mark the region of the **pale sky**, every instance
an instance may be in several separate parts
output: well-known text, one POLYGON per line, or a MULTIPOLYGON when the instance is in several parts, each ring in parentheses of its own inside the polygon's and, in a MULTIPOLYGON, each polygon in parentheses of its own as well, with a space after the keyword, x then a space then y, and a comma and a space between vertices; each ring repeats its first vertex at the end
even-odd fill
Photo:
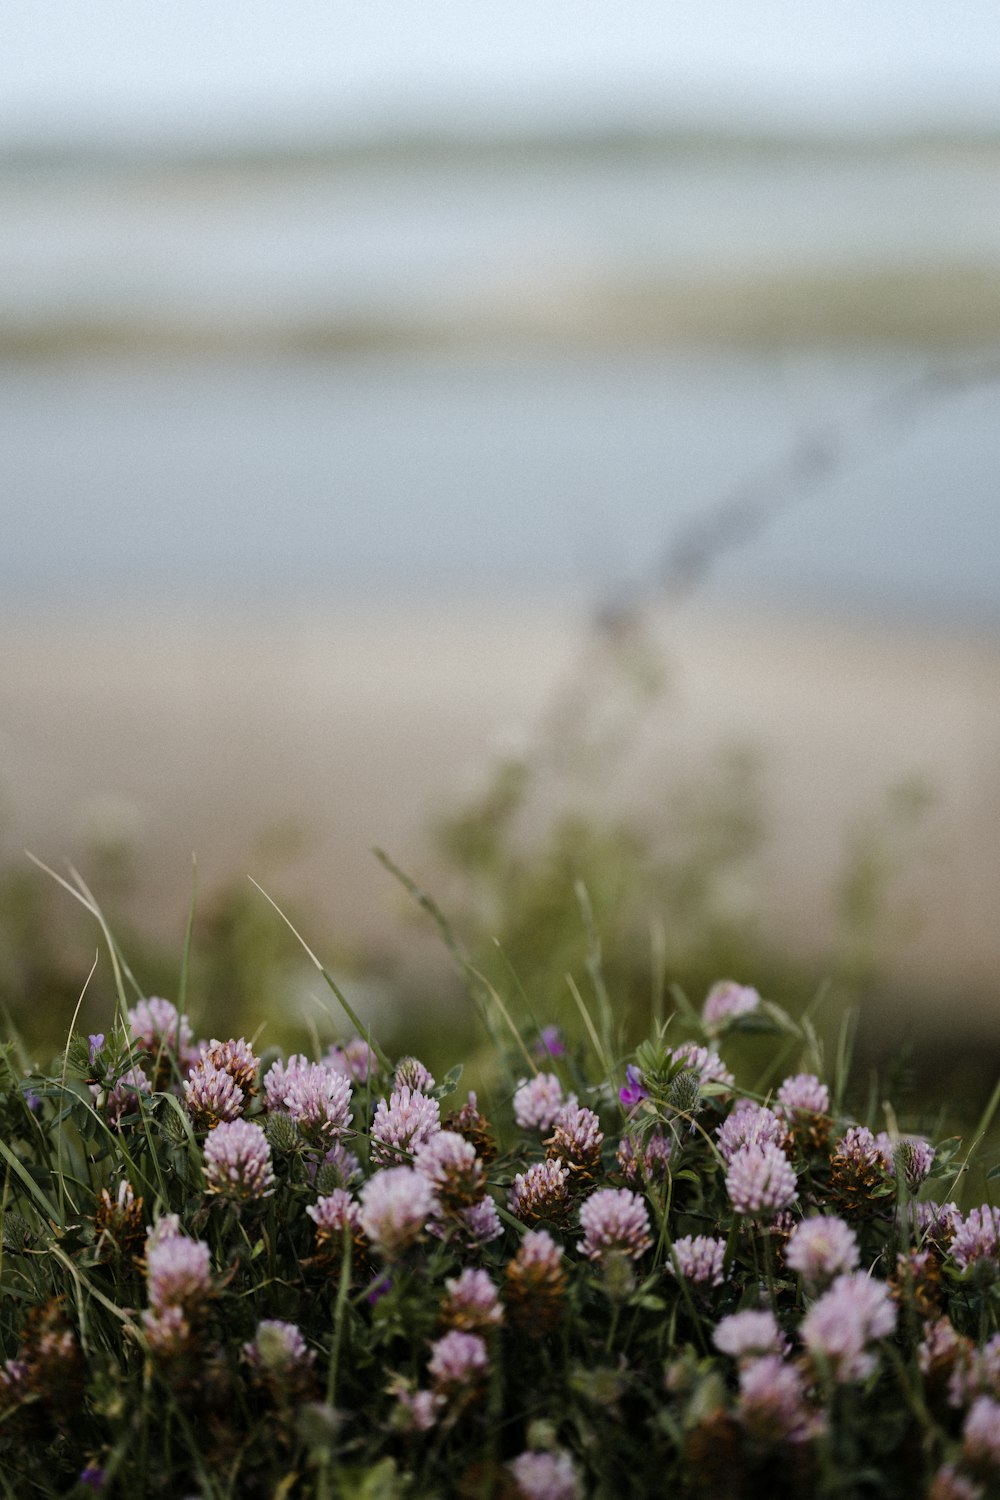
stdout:
POLYGON ((995 0, 965 0, 948 8, 935 0, 644 0, 615 5, 608 0, 371 0, 73 0, 4 0, 0 10, 0 131, 7 135, 148 134, 194 135, 329 122, 366 130, 398 120, 456 116, 463 121, 526 121, 650 111, 665 115, 832 124, 944 121, 1000 122, 1000 7, 995 0))

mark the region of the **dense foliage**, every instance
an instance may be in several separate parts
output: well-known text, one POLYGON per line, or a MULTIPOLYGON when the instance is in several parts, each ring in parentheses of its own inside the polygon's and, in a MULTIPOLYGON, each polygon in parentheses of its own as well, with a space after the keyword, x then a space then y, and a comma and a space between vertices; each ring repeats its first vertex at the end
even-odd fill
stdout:
POLYGON ((11 1039, 0 1064, 2 1196, 0 1476, 4 1494, 413 1497, 823 1496, 976 1497, 1000 1492, 1000 1209, 960 1202, 972 1148, 915 1134, 881 1101, 865 1121, 849 1112, 846 1046, 827 1072, 816 1031, 742 984, 717 983, 697 1010, 677 991, 673 1017, 652 1016, 647 1040, 623 1056, 612 1003, 595 968, 575 1042, 554 1025, 519 1025, 516 1002, 486 985, 478 993, 492 1040, 494 1073, 476 1092, 460 1090, 461 1061, 439 1082, 416 1057, 389 1060, 373 1037, 356 1035, 285 1059, 242 1037, 196 1042, 188 1018, 171 1001, 129 993, 130 973, 109 936, 121 1003, 103 1033, 76 1034, 49 1071, 32 1068, 11 1039), (732 1069, 750 1032, 768 1049, 763 1071, 738 1082, 732 1069))

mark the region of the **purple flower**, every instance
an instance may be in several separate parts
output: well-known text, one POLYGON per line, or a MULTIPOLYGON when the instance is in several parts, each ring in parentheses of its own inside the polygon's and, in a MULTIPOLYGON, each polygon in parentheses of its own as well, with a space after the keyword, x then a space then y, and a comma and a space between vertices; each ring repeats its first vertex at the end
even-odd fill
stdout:
POLYGON ((923 1236, 939 1244, 949 1243, 962 1222, 962 1217, 955 1202, 943 1204, 931 1200, 916 1205, 917 1225, 923 1236))
POLYGON ((757 990, 748 986, 743 986, 731 980, 724 980, 713 985, 705 1000, 702 1013, 702 1019, 707 1028, 716 1029, 724 1022, 755 1011, 760 1006, 760 996, 757 990))
POLYGON ((900 1138, 890 1153, 887 1166, 891 1176, 900 1170, 910 1192, 914 1192, 930 1173, 936 1153, 933 1145, 921 1137, 905 1136, 900 1138))
POLYGON ((389 1100, 381 1097, 376 1107, 371 1132, 371 1159, 375 1165, 386 1165, 405 1162, 406 1158, 413 1155, 441 1129, 439 1100, 404 1086, 391 1094, 389 1100))
POLYGON ((896 1311, 888 1287, 861 1272, 838 1276, 829 1290, 812 1305, 802 1322, 800 1331, 803 1342, 819 1368, 828 1367, 835 1381, 842 1384, 866 1379, 876 1368, 876 1360, 869 1346, 892 1333, 896 1324, 896 1311))
POLYGON ((256 1201, 270 1195, 275 1187, 270 1145, 262 1128, 249 1121, 239 1119, 220 1123, 210 1134, 204 1145, 204 1170, 207 1191, 235 1201, 256 1201))
POLYGON ((88 1059, 91 1066, 95 1064, 98 1055, 105 1045, 105 1033, 95 1033, 88 1036, 88 1059))
POLYGON ((816 1292, 838 1275, 856 1270, 859 1263, 859 1253, 856 1235, 845 1221, 835 1216, 818 1216, 801 1221, 793 1231, 785 1249, 785 1264, 801 1275, 806 1286, 812 1292, 816 1292))
POLYGON ((892 1170, 892 1145, 887 1133, 881 1131, 877 1138, 866 1126, 852 1126, 836 1144, 835 1152, 857 1169, 874 1169, 891 1176, 892 1170))
POLYGON ((459 1242, 469 1251, 478 1250, 488 1243, 502 1236, 503 1228, 494 1200, 488 1195, 484 1195, 479 1201, 461 1210, 457 1215, 456 1224, 459 1242))
POLYGON ((720 1286, 725 1279, 723 1269, 726 1246, 725 1240, 712 1237, 687 1235, 674 1241, 673 1246, 676 1269, 674 1263, 668 1264, 667 1269, 673 1275, 679 1275, 693 1285, 706 1288, 720 1286))
POLYGON ((985 1500, 984 1492, 981 1486, 959 1473, 954 1464, 944 1464, 935 1472, 926 1500, 985 1500))
POLYGON ((437 1208, 437 1201, 431 1185, 426 1177, 411 1167, 401 1166, 376 1172, 361 1188, 361 1228, 377 1252, 386 1258, 393 1258, 414 1243, 437 1208))
POLYGON ((579 1221, 585 1238, 576 1245, 581 1254, 602 1265, 611 1254, 619 1254, 634 1260, 638 1260, 651 1244, 649 1213, 644 1200, 629 1189, 599 1189, 588 1197, 580 1207, 579 1221))
POLYGON ((542 1028, 534 1046, 535 1055, 542 1058, 547 1057, 556 1058, 566 1055, 567 1049, 560 1029, 557 1025, 551 1024, 542 1028))
POLYGON ((445 1395, 453 1394, 480 1384, 488 1372, 489 1363, 486 1345, 481 1336, 453 1329, 432 1344, 428 1372, 436 1391, 445 1395))
POLYGON ((427 1432, 436 1424, 440 1412, 446 1403, 443 1395, 427 1390, 413 1390, 403 1377, 396 1376, 390 1384, 387 1391, 397 1399, 397 1408, 393 1418, 393 1425, 406 1432, 415 1433, 427 1432))
POLYGON ((42 1106, 42 1100, 39 1094, 31 1087, 25 1087, 23 1091, 23 1097, 26 1105, 31 1112, 36 1115, 40 1113, 42 1106))
POLYGON ((514 1094, 513 1106, 515 1121, 520 1129, 547 1132, 553 1127, 561 1111, 569 1104, 576 1104, 575 1096, 565 1099, 561 1083, 554 1073, 541 1073, 529 1080, 521 1080, 514 1094))
POLYGON ((350 1079, 362 1084, 366 1083, 377 1075, 379 1068, 377 1056, 366 1040, 355 1036, 342 1047, 334 1046, 329 1047, 324 1057, 324 1062, 350 1079))
POLYGON ((684 1068, 695 1074, 700 1090, 710 1085, 715 1085, 722 1090, 731 1089, 735 1081, 733 1074, 726 1068, 717 1052, 708 1049, 689 1042, 673 1050, 672 1059, 674 1063, 682 1063, 684 1068))
POLYGON ((95 1465, 89 1465, 80 1472, 79 1483, 98 1491, 104 1487, 106 1480, 106 1473, 104 1469, 95 1465))
POLYGON ((423 1094, 431 1094, 436 1085, 434 1077, 422 1062, 414 1056, 408 1056, 398 1062, 394 1073, 393 1088, 396 1092, 404 1087, 423 1094))
POLYGON ((640 1070, 632 1064, 627 1064, 626 1069, 626 1084, 619 1091, 619 1099, 623 1106, 630 1109, 649 1096, 649 1090, 644 1086, 640 1070))
POLYGON ((784 1153, 774 1144, 741 1148, 733 1156, 726 1178, 726 1188, 735 1209, 742 1215, 765 1218, 772 1217, 795 1202, 798 1196, 796 1176, 784 1153))
POLYGON ((713 1342, 719 1351, 739 1361, 769 1355, 782 1356, 788 1348, 787 1340, 780 1329, 772 1312, 766 1309, 746 1309, 723 1318, 713 1333, 713 1342))
POLYGON ((578 1106, 573 1099, 560 1113, 556 1120, 552 1136, 546 1143, 551 1155, 556 1156, 572 1168, 591 1170, 599 1164, 604 1137, 597 1114, 586 1106, 578 1106))
POLYGON ((151 997, 139 1001, 127 1014, 131 1035, 134 1041, 146 1052, 155 1055, 163 1051, 175 1055, 184 1071, 198 1059, 192 1044, 193 1033, 186 1017, 180 1014, 172 1003, 160 997, 151 997))
POLYGON ((570 1455, 564 1449, 551 1452, 524 1451, 508 1465, 523 1500, 580 1500, 581 1493, 570 1455))

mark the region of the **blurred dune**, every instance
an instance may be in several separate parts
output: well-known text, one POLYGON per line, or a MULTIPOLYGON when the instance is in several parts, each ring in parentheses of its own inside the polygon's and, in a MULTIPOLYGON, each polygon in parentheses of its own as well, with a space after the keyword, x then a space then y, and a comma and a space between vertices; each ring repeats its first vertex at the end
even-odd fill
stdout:
MULTIPOLYGON (((161 611, 117 620, 7 617, 0 669, 0 780, 6 793, 8 854, 22 845, 57 865, 65 855, 84 860, 102 834, 125 828, 139 855, 136 915, 147 929, 177 940, 189 896, 191 853, 197 852, 202 889, 245 873, 265 876, 284 900, 302 899, 320 917, 319 939, 398 952, 413 940, 394 886, 369 852, 377 844, 434 886, 427 825, 476 787, 499 746, 527 746, 577 654, 582 622, 571 607, 505 599, 399 609, 360 605, 305 615, 193 617, 161 611), (259 837, 282 826, 303 836, 273 873, 259 837)), ((659 808, 690 772, 728 746, 750 746, 761 756, 768 840, 747 898, 791 953, 822 953, 832 934, 834 889, 849 840, 874 822, 886 790, 904 777, 921 777, 932 795, 918 859, 902 873, 897 894, 912 915, 911 932, 889 955, 893 979, 983 997, 993 993, 1000 964, 998 822, 1000 807, 1000 646, 995 638, 883 629, 797 617, 687 608, 655 629, 669 668, 668 689, 644 725, 609 799, 655 828, 659 808)))

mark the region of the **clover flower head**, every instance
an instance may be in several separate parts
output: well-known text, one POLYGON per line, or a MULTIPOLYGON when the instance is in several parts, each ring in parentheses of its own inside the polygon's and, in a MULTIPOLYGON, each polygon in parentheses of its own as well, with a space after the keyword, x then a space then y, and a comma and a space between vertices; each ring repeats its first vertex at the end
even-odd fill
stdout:
POLYGON ((449 1327, 467 1332, 483 1334, 501 1325, 505 1313, 497 1291, 487 1271, 476 1268, 465 1268, 458 1277, 445 1280, 446 1299, 441 1313, 449 1327))
POLYGON ((866 1379, 876 1367, 876 1359, 869 1347, 894 1331, 897 1313, 888 1288, 861 1271, 839 1275, 830 1288, 811 1306, 802 1322, 800 1331, 803 1342, 814 1360, 829 1367, 837 1383, 849 1383, 866 1379))
POLYGON ((274 1376, 284 1377, 307 1369, 315 1363, 315 1352, 308 1349, 304 1337, 296 1324, 279 1320, 261 1320, 258 1325, 254 1340, 243 1344, 243 1353, 252 1368, 274 1376))
POLYGON ((459 1209, 482 1197, 485 1184, 483 1167, 473 1146, 462 1136, 449 1130, 439 1130, 416 1149, 414 1156, 414 1165, 432 1184, 443 1208, 459 1209))
POLYGON ((185 1099, 189 1113, 197 1123, 211 1127, 223 1121, 233 1121, 241 1116, 244 1103, 244 1092, 230 1072, 217 1066, 205 1056, 192 1069, 184 1085, 185 1099))
POLYGON ((275 1187, 270 1145, 263 1129, 255 1123, 242 1119, 221 1122, 210 1134, 204 1145, 204 1171, 207 1191, 234 1201, 246 1202, 260 1200, 272 1193, 275 1187))
POLYGON ((772 1354, 747 1362, 740 1371, 737 1416, 741 1424, 756 1442, 769 1445, 785 1442, 803 1442, 814 1435, 817 1426, 806 1406, 804 1381, 799 1369, 772 1354))
POLYGON ((598 1189, 581 1204, 579 1219, 585 1238, 576 1246, 582 1255, 603 1265, 613 1252, 637 1261, 651 1245, 649 1213, 644 1200, 637 1194, 627 1189, 598 1189))
POLYGON ((308 1175, 321 1195, 331 1192, 334 1187, 349 1187, 360 1175, 360 1164, 357 1156, 348 1150, 339 1139, 326 1152, 320 1160, 308 1159, 306 1163, 308 1175))
POLYGON ((921 1183, 930 1173, 936 1153, 932 1144, 922 1137, 902 1136, 894 1146, 890 1138, 887 1159, 887 1171, 894 1177, 900 1169, 910 1192, 915 1192, 921 1183))
POLYGON ((397 1091, 405 1087, 416 1093, 430 1094, 436 1086, 434 1077, 422 1062, 414 1056, 408 1056, 398 1061, 393 1078, 393 1089, 397 1091))
POLYGON ((328 1063, 311 1063, 302 1054, 290 1056, 287 1065, 277 1060, 269 1070, 264 1080, 265 1099, 268 1110, 286 1112, 295 1123, 302 1136, 311 1143, 327 1148, 350 1124, 351 1085, 348 1079, 328 1063))
POLYGON ((942 1204, 931 1199, 916 1205, 917 1224, 922 1236, 940 1245, 950 1242, 962 1222, 962 1216, 954 1201, 942 1204))
POLYGON ((475 1251, 503 1235, 503 1228, 494 1199, 487 1194, 476 1202, 460 1210, 455 1219, 458 1240, 468 1251, 475 1251))
POLYGON ((662 1181, 666 1177, 672 1146, 672 1140, 660 1130, 653 1130, 644 1138, 629 1134, 620 1140, 616 1155, 618 1170, 631 1188, 644 1188, 648 1182, 662 1181))
POLYGON ((323 1059, 325 1063, 353 1081, 362 1084, 377 1076, 379 1067, 377 1055, 367 1041, 360 1037, 354 1037, 342 1046, 333 1045, 328 1048, 323 1059))
POLYGON ((524 1451, 510 1462, 509 1466, 520 1496, 525 1500, 580 1500, 581 1492, 571 1457, 564 1449, 553 1452, 524 1451))
POLYGON ((694 1286, 708 1288, 721 1286, 725 1278, 723 1268, 726 1246, 726 1242, 718 1238, 700 1235, 694 1236, 688 1235, 675 1240, 673 1244, 676 1267, 671 1263, 667 1268, 671 1274, 678 1274, 694 1286))
POLYGON ((892 1144, 887 1132, 881 1132, 876 1136, 865 1126, 851 1126, 836 1144, 836 1153, 857 1167, 875 1168, 888 1175, 892 1173, 892 1144))
POLYGON ((375 1165, 402 1163, 441 1129, 439 1100, 404 1086, 391 1093, 388 1102, 384 1097, 379 1099, 375 1112, 371 1132, 371 1158, 375 1165))
POLYGON ((946 1463, 935 1472, 926 1500, 984 1500, 984 1492, 981 1486, 959 1472, 955 1465, 946 1463))
POLYGON ((963 1429, 962 1451, 964 1459, 978 1470, 982 1468, 992 1471, 1000 1471, 1000 1402, 988 1396, 980 1396, 973 1403, 968 1412, 963 1429))
POLYGON ((176 1303, 167 1303, 159 1307, 152 1307, 144 1311, 142 1317, 143 1329, 151 1351, 155 1357, 166 1360, 176 1357, 185 1351, 192 1340, 193 1332, 190 1318, 184 1306, 176 1303))
POLYGON ((249 1098, 255 1094, 259 1060, 246 1040, 241 1038, 222 1041, 214 1039, 200 1048, 200 1060, 230 1075, 241 1090, 244 1097, 249 1098))
POLYGON ((729 1198, 737 1212, 743 1215, 764 1218, 773 1217, 798 1199, 798 1193, 795 1173, 783 1152, 773 1144, 740 1148, 733 1156, 725 1181, 729 1198))
POLYGON ((828 1087, 813 1073, 801 1073, 784 1079, 776 1094, 776 1101, 785 1116, 801 1113, 824 1115, 829 1111, 830 1099, 828 1087))
POLYGON ((786 1135, 783 1123, 771 1109, 749 1100, 737 1101, 730 1113, 717 1131, 719 1151, 728 1165, 737 1151, 749 1146, 779 1145, 786 1135))
POLYGON ((328 1195, 320 1197, 315 1204, 307 1206, 306 1213, 313 1221, 316 1227, 316 1241, 322 1247, 341 1244, 345 1231, 352 1237, 361 1232, 360 1206, 346 1189, 338 1188, 328 1195))
POLYGON ((133 1041, 148 1052, 155 1053, 163 1049, 177 1054, 183 1058, 190 1048, 193 1033, 186 1017, 181 1015, 172 1003, 160 997, 151 997, 140 1001, 126 1013, 133 1041))
MULTIPOLYGON (((152 1094, 152 1084, 141 1066, 133 1065, 126 1070, 107 1093, 104 1105, 105 1117, 108 1124, 112 1129, 119 1129, 123 1117, 131 1113, 136 1109, 139 1095, 148 1096, 152 1094)), ((101 1095, 100 1085, 92 1084, 89 1091, 96 1101, 101 1095)))
POLYGON ((702 1019, 707 1028, 715 1028, 724 1022, 756 1011, 760 1004, 760 996, 757 990, 749 986, 743 986, 732 980, 723 980, 714 984, 709 991, 703 1006, 702 1019))
POLYGON ((558 1158, 571 1168, 590 1172, 599 1164, 604 1137, 597 1114, 587 1107, 577 1105, 575 1100, 568 1103, 557 1116, 552 1135, 546 1142, 549 1156, 558 1158))
POLYGON ((393 1420, 396 1427, 411 1433, 423 1433, 432 1429, 436 1423, 442 1409, 446 1405, 445 1398, 439 1393, 421 1389, 413 1390, 405 1380, 397 1377, 389 1386, 389 1393, 395 1396, 397 1403, 396 1413, 393 1420))
POLYGON ((488 1373, 489 1361, 485 1341, 478 1335, 452 1329, 432 1344, 428 1372, 435 1390, 446 1395, 465 1391, 480 1384, 488 1373))
POLYGON ((859 1250, 855 1233, 843 1219, 832 1215, 822 1215, 802 1220, 793 1231, 784 1251, 786 1264, 801 1275, 807 1288, 815 1293, 838 1275, 856 1270, 859 1263, 859 1250))
POLYGON ((544 1132, 550 1131, 562 1110, 570 1103, 575 1105, 576 1101, 572 1095, 568 1101, 564 1095, 561 1083, 555 1073, 539 1073, 529 1080, 521 1080, 514 1094, 513 1105, 515 1121, 520 1129, 544 1132))
POLYGON ((672 1061, 683 1063, 684 1067, 695 1075, 702 1090, 709 1085, 718 1085, 725 1089, 731 1089, 735 1082, 734 1076, 725 1066, 717 1052, 690 1042, 672 1050, 672 1061))
POLYGON ((201 1304, 211 1291, 210 1249, 207 1243, 192 1239, 179 1233, 161 1235, 151 1235, 147 1241, 146 1264, 147 1290, 151 1309, 158 1314, 170 1305, 188 1310, 201 1304))
POLYGON ((362 1187, 360 1193, 361 1208, 360 1227, 378 1253, 387 1258, 393 1258, 414 1243, 437 1208, 437 1201, 431 1185, 426 1177, 411 1167, 402 1166, 377 1171, 362 1187))
POLYGON ((1000 1243, 1000 1209, 984 1204, 978 1208, 972 1208, 961 1220, 955 1231, 951 1246, 951 1256, 962 1271, 968 1270, 970 1266, 982 1264, 984 1270, 989 1271, 989 1263, 993 1263, 993 1271, 995 1275, 1000 1243))
POLYGON ((549 1159, 530 1165, 525 1173, 516 1173, 509 1197, 509 1210, 523 1222, 544 1218, 559 1218, 564 1214, 569 1203, 569 1169, 558 1160, 549 1159))
POLYGON ((787 1340, 778 1325, 773 1313, 768 1309, 745 1309, 722 1319, 714 1331, 712 1341, 719 1351, 739 1361, 771 1355, 781 1357, 787 1352, 788 1346, 787 1340))

